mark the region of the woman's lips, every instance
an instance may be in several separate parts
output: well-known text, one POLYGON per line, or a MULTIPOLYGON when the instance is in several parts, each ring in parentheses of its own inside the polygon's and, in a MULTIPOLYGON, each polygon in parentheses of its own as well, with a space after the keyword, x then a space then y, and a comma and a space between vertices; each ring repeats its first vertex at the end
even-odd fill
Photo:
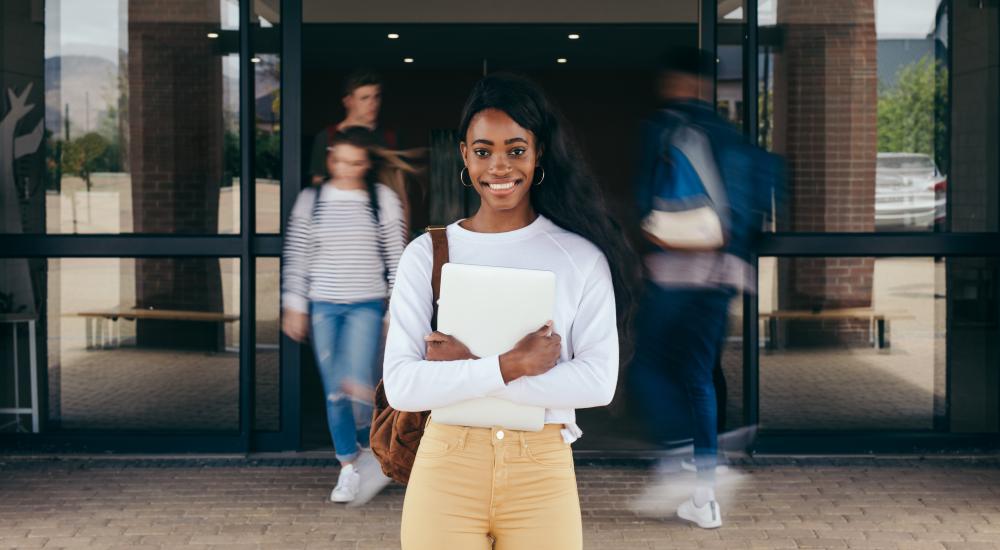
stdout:
POLYGON ((515 187, 521 183, 521 180, 506 180, 486 182, 481 180, 481 184, 492 194, 498 196, 508 195, 514 192, 515 187))

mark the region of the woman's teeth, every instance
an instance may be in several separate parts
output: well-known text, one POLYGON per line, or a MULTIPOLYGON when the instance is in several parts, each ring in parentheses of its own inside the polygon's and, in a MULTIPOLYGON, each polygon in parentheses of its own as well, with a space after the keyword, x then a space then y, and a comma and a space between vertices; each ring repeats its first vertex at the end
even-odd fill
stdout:
POLYGON ((510 182, 506 183, 487 184, 491 190, 499 191, 508 190, 514 187, 515 182, 510 182))

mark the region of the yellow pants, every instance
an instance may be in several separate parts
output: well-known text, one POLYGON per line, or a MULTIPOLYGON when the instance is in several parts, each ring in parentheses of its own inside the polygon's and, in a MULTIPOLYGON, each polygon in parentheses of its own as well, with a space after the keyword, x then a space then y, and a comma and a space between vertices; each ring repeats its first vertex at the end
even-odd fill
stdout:
POLYGON ((561 425, 548 425, 540 432, 530 432, 442 425, 430 421, 422 438, 406 492, 402 515, 401 541, 403 550, 577 550, 582 548, 582 526, 579 500, 571 449, 563 440, 560 433, 561 425))

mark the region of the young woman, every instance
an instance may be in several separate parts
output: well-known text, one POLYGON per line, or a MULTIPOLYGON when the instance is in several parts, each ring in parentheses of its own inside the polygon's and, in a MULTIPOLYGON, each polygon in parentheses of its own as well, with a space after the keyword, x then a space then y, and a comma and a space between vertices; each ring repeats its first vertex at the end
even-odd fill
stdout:
POLYGON ((330 499, 335 502, 362 504, 388 483, 372 455, 362 450, 368 446, 374 385, 377 380, 376 361, 381 341, 385 301, 395 279, 398 262, 405 245, 406 223, 401 199, 385 185, 375 182, 379 174, 404 166, 394 159, 391 165, 369 130, 354 126, 334 135, 327 158, 331 179, 300 194, 290 216, 283 259, 283 331, 300 343, 310 334, 325 393, 329 429, 342 470, 330 499))
POLYGON ((555 271, 558 295, 553 319, 500 356, 477 358, 457 339, 431 330, 433 253, 429 235, 418 238, 403 252, 390 307, 390 326, 384 364, 384 385, 390 405, 404 411, 430 410, 474 398, 490 396, 546 408, 546 427, 538 433, 427 423, 403 503, 402 549, 577 549, 582 547, 581 516, 570 444, 582 435, 575 422, 575 409, 607 405, 614 395, 619 366, 619 336, 626 337, 636 261, 619 228, 611 220, 598 188, 554 109, 536 85, 519 77, 495 75, 479 81, 466 104, 460 127, 462 158, 461 184, 474 188, 482 200, 477 214, 447 227, 450 262, 555 271))

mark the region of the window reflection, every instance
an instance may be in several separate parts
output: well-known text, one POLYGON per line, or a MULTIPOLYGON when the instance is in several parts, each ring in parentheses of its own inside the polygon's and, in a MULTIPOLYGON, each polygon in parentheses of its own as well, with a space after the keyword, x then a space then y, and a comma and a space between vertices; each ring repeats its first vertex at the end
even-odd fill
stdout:
POLYGON ((952 168, 950 131, 949 65, 949 53, 948 2, 896 0, 822 4, 801 0, 759 0, 759 142, 787 157, 790 177, 787 211, 778 213, 778 231, 865 232, 941 232, 947 228, 947 206, 952 168))
POLYGON ((82 0, 60 0, 45 3, 44 119, 44 162, 45 200, 28 209, 28 218, 42 220, 47 233, 177 233, 200 234, 239 232, 239 123, 238 2, 234 0, 179 0, 168 3, 143 1, 93 2, 82 0))
POLYGON ((239 385, 239 260, 228 259, 176 258, 137 259, 127 258, 53 259, 48 261, 47 337, 49 417, 50 427, 66 430, 185 430, 230 431, 238 429, 239 385))
MULTIPOLYGON (((953 265, 960 265, 962 260, 941 261, 930 258, 761 258, 759 280, 761 424, 763 429, 838 430, 890 429, 897 430, 928 430, 947 428, 946 334, 953 338, 954 325, 947 313, 960 299, 947 291, 953 265)), ((963 380, 987 381, 969 371, 962 374, 963 380)), ((997 281, 993 279, 986 282, 990 289, 997 281)))

